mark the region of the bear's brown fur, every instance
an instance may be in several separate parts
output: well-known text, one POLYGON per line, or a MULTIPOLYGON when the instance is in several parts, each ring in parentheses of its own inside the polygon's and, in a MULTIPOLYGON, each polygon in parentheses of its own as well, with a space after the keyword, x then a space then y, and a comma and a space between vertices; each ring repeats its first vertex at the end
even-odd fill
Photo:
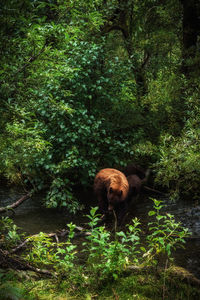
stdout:
POLYGON ((129 202, 133 200, 133 199, 137 199, 137 195, 138 197, 144 185, 147 182, 150 172, 149 168, 145 173, 145 176, 142 180, 138 175, 134 174, 127 176, 127 178, 129 185, 129 193, 127 198, 127 202, 129 202))
POLYGON ((143 182, 137 175, 129 175, 127 178, 129 185, 129 192, 132 196, 136 196, 140 193, 143 182))
POLYGON ((125 201, 128 195, 129 189, 129 185, 126 176, 121 172, 115 169, 110 168, 106 168, 99 171, 96 176, 94 182, 94 191, 97 197, 100 210, 104 213, 115 210, 116 212, 119 211, 119 214, 122 209, 120 208, 121 204, 125 206, 125 201))

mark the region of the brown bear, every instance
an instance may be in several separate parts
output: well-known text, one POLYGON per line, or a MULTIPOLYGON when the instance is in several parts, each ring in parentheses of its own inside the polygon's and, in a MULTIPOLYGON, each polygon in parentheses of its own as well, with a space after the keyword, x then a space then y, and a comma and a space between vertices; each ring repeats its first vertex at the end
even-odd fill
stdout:
POLYGON ((145 177, 142 180, 138 175, 134 174, 127 176, 127 178, 129 185, 129 191, 128 196, 126 200, 129 204, 132 200, 138 199, 137 198, 139 195, 142 188, 147 181, 150 173, 150 172, 149 168, 144 174, 145 177))
POLYGON ((127 179, 129 184, 129 193, 127 199, 128 202, 130 202, 134 196, 135 199, 140 193, 142 186, 143 182, 144 181, 140 179, 139 176, 135 175, 130 175, 126 177, 128 178, 127 179))
POLYGON ((120 222, 124 214, 126 203, 126 199, 128 195, 129 189, 129 185, 126 177, 121 171, 114 169, 110 168, 106 168, 99 171, 96 176, 94 182, 94 191, 97 197, 99 207, 101 211, 105 214, 114 210, 117 216, 118 221, 120 222))

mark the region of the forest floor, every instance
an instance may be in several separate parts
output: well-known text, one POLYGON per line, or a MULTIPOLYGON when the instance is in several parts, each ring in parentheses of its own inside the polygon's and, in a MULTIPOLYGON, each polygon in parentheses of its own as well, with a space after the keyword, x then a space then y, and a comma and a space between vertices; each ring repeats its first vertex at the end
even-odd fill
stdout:
POLYGON ((0 292, 0 299, 4 300, 9 299, 22 299, 55 300, 71 300, 76 299, 85 300, 100 299, 129 300, 133 299, 144 300, 160 300, 158 299, 167 300, 195 300, 200 299, 200 289, 192 284, 183 279, 182 280, 169 272, 165 272, 164 274, 145 272, 141 274, 130 274, 122 276, 115 280, 108 282, 102 282, 96 285, 84 286, 82 283, 75 285, 65 279, 45 279, 37 275, 33 272, 21 271, 11 275, 11 273, 7 272, 7 282, 4 283, 0 292))

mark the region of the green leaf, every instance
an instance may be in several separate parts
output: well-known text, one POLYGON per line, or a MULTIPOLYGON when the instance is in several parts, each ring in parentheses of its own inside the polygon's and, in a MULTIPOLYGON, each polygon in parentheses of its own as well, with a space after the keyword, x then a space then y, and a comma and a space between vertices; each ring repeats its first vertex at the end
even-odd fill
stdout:
POLYGON ((148 214, 150 216, 152 216, 156 214, 156 212, 154 211, 149 211, 148 214))

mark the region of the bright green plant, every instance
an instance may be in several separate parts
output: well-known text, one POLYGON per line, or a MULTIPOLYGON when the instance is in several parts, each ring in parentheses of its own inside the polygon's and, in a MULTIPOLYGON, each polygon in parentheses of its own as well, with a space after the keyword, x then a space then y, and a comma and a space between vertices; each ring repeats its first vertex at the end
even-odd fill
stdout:
POLYGON ((89 225, 91 229, 91 234, 87 238, 87 242, 83 242, 83 246, 87 248, 85 250, 88 255, 87 266, 89 273, 92 273, 97 278, 101 280, 106 278, 113 277, 115 280, 119 275, 130 263, 137 262, 137 258, 138 250, 135 249, 139 243, 139 235, 140 229, 138 228, 139 222, 136 218, 133 221, 133 225, 129 225, 126 233, 121 231, 115 233, 115 237, 114 240, 110 232, 106 230, 104 226, 96 226, 100 220, 98 213, 96 215, 97 208, 92 208, 88 217, 90 220, 89 225))
POLYGON ((154 220, 148 223, 148 228, 150 233, 148 235, 146 239, 147 241, 147 250, 142 248, 145 252, 144 257, 147 257, 147 262, 156 264, 159 262, 159 258, 162 254, 166 255, 170 259, 172 256, 172 250, 174 250, 178 247, 182 247, 185 242, 184 238, 189 237, 189 230, 183 227, 180 222, 176 222, 173 215, 166 213, 166 216, 159 211, 163 208, 162 201, 156 200, 157 199, 152 199, 154 203, 154 210, 149 211, 148 215, 154 218, 154 220))
POLYGON ((74 230, 76 226, 71 223, 66 225, 69 230, 67 240, 66 242, 58 242, 60 243, 52 242, 51 238, 46 234, 41 232, 40 234, 30 237, 29 240, 31 244, 31 248, 26 254, 25 259, 40 268, 51 267, 53 270, 52 275, 55 276, 57 285, 60 286, 64 278, 68 280, 69 286, 78 284, 80 286, 85 284, 84 275, 82 271, 83 267, 77 263, 77 245, 71 242, 75 234, 74 230))
POLYGON ((78 209, 81 209, 81 207, 78 203, 73 194, 71 189, 69 180, 67 179, 55 178, 52 182, 49 192, 47 194, 46 199, 46 203, 47 207, 54 207, 61 206, 66 207, 66 205, 68 209, 71 213, 75 213, 78 209))
POLYGON ((57 272, 61 272, 61 269, 64 276, 67 272, 75 273, 78 269, 78 267, 76 270, 75 263, 76 255, 77 251, 75 250, 77 247, 76 245, 72 244, 71 239, 75 238, 74 237, 74 230, 76 227, 77 226, 71 223, 67 225, 69 229, 68 238, 67 242, 65 243, 60 243, 59 246, 56 251, 56 257, 57 263, 55 268, 57 272), (74 270, 75 272, 73 272, 73 268, 74 270))
POLYGON ((52 248, 51 247, 56 243, 53 243, 46 233, 40 232, 39 234, 32 236, 29 239, 31 243, 31 251, 28 252, 26 256, 26 258, 29 262, 33 262, 38 266, 44 265, 48 265, 52 264, 55 258, 55 255, 52 248))
POLYGON ((22 237, 22 234, 19 233, 19 229, 16 224, 14 224, 13 220, 8 217, 2 217, 0 220, 0 233, 2 246, 4 249, 4 247, 8 249, 12 248, 18 244, 22 237))
POLYGON ((26 255, 26 259, 30 262, 34 263, 38 266, 47 266, 52 265, 58 276, 64 275, 67 276, 71 273, 74 267, 74 261, 76 257, 76 245, 72 244, 71 240, 74 236, 74 230, 76 226, 71 223, 67 225, 69 229, 68 238, 66 242, 62 242, 58 244, 52 241, 52 239, 46 234, 42 232, 29 238, 29 240, 31 243, 31 249, 26 255))

